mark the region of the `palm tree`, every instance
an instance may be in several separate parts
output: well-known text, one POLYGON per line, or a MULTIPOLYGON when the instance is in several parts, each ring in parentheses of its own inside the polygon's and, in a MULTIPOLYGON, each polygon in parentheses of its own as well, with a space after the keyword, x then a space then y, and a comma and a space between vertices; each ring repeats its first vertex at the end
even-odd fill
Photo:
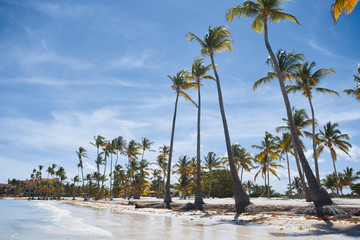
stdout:
MULTIPOLYGON (((105 165, 104 168, 104 174, 103 174, 105 177, 103 178, 101 190, 101 195, 103 194, 104 188, 104 182, 106 179, 106 173, 107 162, 107 158, 111 156, 111 164, 112 162, 112 154, 116 154, 115 153, 113 146, 110 142, 106 141, 103 145, 103 153, 105 157, 104 156, 104 160, 103 164, 105 165)), ((110 185, 111 187, 111 183, 110 181, 110 185)))
POLYGON ((125 148, 124 152, 127 156, 128 158, 128 170, 129 174, 128 179, 129 183, 128 196, 129 199, 131 196, 131 187, 132 189, 131 183, 133 179, 133 174, 135 170, 134 167, 135 167, 134 163, 136 163, 136 160, 141 153, 140 152, 141 148, 140 144, 135 141, 136 140, 133 140, 129 141, 127 146, 125 146, 125 148))
POLYGON ((171 165, 174 139, 175 129, 175 125, 177 109, 178 99, 180 95, 197 106, 196 104, 187 93, 186 94, 183 90, 191 89, 192 88, 196 88, 196 84, 188 81, 189 72, 183 69, 183 70, 179 71, 175 76, 168 76, 172 82, 172 86, 171 87, 176 93, 176 97, 174 113, 173 117, 172 128, 170 144, 169 154, 166 185, 166 190, 164 200, 164 201, 169 209, 170 207, 171 198, 170 191, 170 185, 171 165))
POLYGON ((194 61, 192 65, 191 76, 192 80, 196 83, 198 91, 198 108, 197 131, 197 176, 196 185, 197 185, 195 197, 195 204, 198 208, 202 209, 202 204, 204 204, 202 196, 201 179, 201 171, 200 144, 200 132, 201 104, 201 93, 200 89, 201 85, 201 81, 204 79, 210 79, 215 80, 212 76, 208 75, 206 75, 209 70, 210 70, 211 66, 211 64, 205 66, 203 61, 204 59, 200 57, 199 57, 194 60, 194 61))
POLYGON ((343 13, 344 13, 347 15, 349 15, 353 10, 357 4, 359 0, 335 0, 331 7, 331 11, 335 24, 337 21, 339 16, 343 13))
POLYGON ((252 145, 252 147, 261 150, 258 154, 254 157, 256 161, 260 163, 260 167, 259 171, 255 174, 254 181, 256 180, 256 179, 260 172, 263 178, 264 178, 265 186, 264 193, 267 189, 268 191, 268 197, 270 197, 270 186, 269 177, 271 172, 274 176, 276 176, 279 180, 281 179, 277 176, 275 168, 282 167, 282 165, 278 165, 274 160, 277 160, 279 156, 278 144, 279 138, 275 137, 271 134, 265 131, 265 135, 264 140, 261 141, 261 145, 252 145))
POLYGON ((299 138, 296 133, 296 129, 294 124, 291 109, 291 105, 285 88, 284 79, 280 67, 272 50, 268 38, 268 22, 278 22, 282 20, 289 20, 299 24, 297 20, 292 14, 284 13, 281 7, 283 0, 256 0, 256 2, 250 1, 245 1, 242 6, 236 6, 228 10, 226 17, 228 22, 232 21, 234 18, 247 17, 255 18, 252 24, 252 29, 259 33, 261 33, 264 29, 264 37, 265 45, 268 51, 276 73, 278 77, 279 82, 282 95, 283 96, 290 128, 295 150, 298 155, 305 172, 308 181, 312 199, 316 207, 319 207, 325 205, 331 205, 332 201, 325 189, 323 189, 315 177, 308 163, 300 144, 299 138))
POLYGON ((76 200, 75 197, 76 188, 76 184, 77 182, 81 182, 81 180, 80 180, 78 175, 75 175, 77 176, 73 176, 75 177, 71 179, 73 182, 73 192, 72 190, 73 194, 73 199, 71 200, 76 200))
POLYGON ((358 100, 360 101, 360 64, 358 64, 358 76, 354 75, 354 81, 356 82, 356 86, 355 84, 354 89, 345 89, 344 92, 345 93, 348 95, 353 96, 358 100))
POLYGON ((58 199, 60 199, 60 194, 62 182, 67 178, 66 175, 65 169, 63 167, 59 167, 57 171, 56 170, 56 174, 59 178, 58 191, 58 199))
POLYGON ((151 145, 155 144, 153 143, 155 142, 148 140, 150 139, 144 138, 143 137, 140 144, 140 148, 141 147, 143 151, 142 155, 142 159, 141 160, 145 159, 144 158, 144 154, 146 150, 153 151, 155 150, 151 150, 151 145))
MULTIPOLYGON (((300 65, 299 61, 301 61, 305 60, 305 58, 303 54, 297 54, 291 50, 288 54, 286 51, 279 49, 276 55, 277 62, 279 63, 279 67, 284 80, 289 80, 293 79, 293 72, 298 68, 296 67, 300 65)), ((266 64, 271 66, 273 70, 273 71, 268 72, 267 76, 262 78, 258 80, 254 83, 253 90, 255 91, 259 85, 268 83, 274 79, 278 77, 275 71, 275 66, 272 61, 270 56, 266 59, 266 64)))
POLYGON ((336 180, 337 178, 334 173, 330 173, 332 174, 327 174, 325 178, 322 179, 322 185, 326 188, 330 190, 331 190, 332 194, 334 194, 335 196, 335 194, 334 190, 337 189, 337 180, 336 180))
POLYGON ((229 132, 224 108, 221 88, 220 81, 216 68, 214 57, 215 53, 227 50, 232 51, 232 40, 230 36, 231 34, 228 29, 224 26, 214 27, 214 29, 210 25, 208 31, 203 39, 190 32, 187 34, 186 38, 192 41, 195 41, 199 43, 201 47, 201 54, 206 55, 210 57, 212 66, 216 80, 217 89, 218 95, 219 106, 222 119, 223 126, 226 145, 232 177, 233 183, 235 204, 237 212, 243 212, 246 206, 250 205, 250 200, 248 196, 242 187, 239 177, 237 173, 233 155, 232 156, 230 136, 229 132))
POLYGON ((82 159, 83 157, 88 158, 87 153, 86 155, 87 150, 82 147, 79 147, 79 149, 76 153, 79 159, 79 163, 81 168, 82 179, 83 191, 84 197, 84 201, 86 201, 87 200, 85 192, 84 178, 83 169, 83 163, 82 159))
POLYGON ((204 167, 209 170, 209 188, 208 197, 212 196, 211 195, 212 178, 211 174, 213 169, 220 168, 221 163, 220 158, 221 157, 216 157, 216 153, 212 152, 210 152, 203 158, 205 159, 204 163, 204 167))
MULTIPOLYGON (((112 142, 113 147, 116 153, 115 167, 118 165, 117 162, 118 164, 119 152, 121 155, 126 145, 126 140, 124 140, 122 136, 118 136, 120 137, 115 138, 112 142)), ((113 181, 114 181, 113 186, 115 183, 116 175, 117 171, 115 171, 113 181)), ((112 201, 113 196, 114 195, 111 195, 110 198, 112 201)), ((110 193, 112 194, 112 192, 110 193)))
POLYGON ((352 196, 354 195, 354 193, 353 186, 352 186, 355 181, 360 179, 360 171, 359 171, 355 173, 353 168, 346 167, 343 174, 343 178, 345 185, 346 185, 350 188, 352 196))
POLYGON ((324 131, 320 130, 319 131, 321 132, 317 135, 317 139, 320 143, 317 149, 317 152, 318 156, 322 153, 325 147, 327 147, 330 151, 331 157, 333 161, 334 173, 336 179, 337 191, 337 195, 339 195, 339 181, 335 163, 337 159, 337 155, 334 147, 338 148, 349 156, 351 157, 349 153, 349 149, 353 146, 348 142, 345 140, 349 140, 349 136, 346 134, 342 134, 340 130, 338 128, 337 130, 338 124, 336 123, 333 124, 329 121, 324 127, 324 131))
POLYGON ((182 192, 182 196, 185 200, 189 188, 190 186, 190 180, 189 175, 191 171, 191 166, 190 168, 191 162, 188 156, 184 155, 186 156, 180 156, 178 162, 173 166, 177 169, 172 173, 178 173, 180 174, 179 183, 179 188, 180 188, 182 192))
MULTIPOLYGON (((292 108, 292 113, 297 135, 301 137, 307 136, 311 136, 312 138, 312 134, 302 129, 312 125, 312 120, 308 118, 308 116, 305 110, 306 109, 302 109, 296 110, 298 109, 292 108)), ((299 161, 299 158, 295 150, 293 153, 297 167, 300 180, 301 180, 301 185, 303 189, 302 193, 305 195, 306 201, 310 202, 311 201, 311 197, 307 187, 305 183, 304 175, 303 175, 299 161)), ((286 118, 282 118, 282 119, 286 124, 286 126, 280 126, 275 129, 275 130, 278 134, 279 131, 286 132, 290 132, 289 123, 287 119, 286 118)), ((300 139, 301 148, 305 149, 305 147, 300 139)), ((294 150, 294 142, 292 138, 291 137, 292 143, 292 147, 294 150)))
POLYGON ((291 134, 287 132, 283 133, 283 134, 281 139, 278 140, 280 140, 278 144, 281 151, 280 152, 280 157, 285 153, 287 165, 288 171, 289 186, 288 184, 289 190, 289 197, 292 197, 292 189, 291 182, 290 169, 288 153, 293 154, 292 150, 291 152, 292 147, 291 134))
POLYGON ((300 92, 306 97, 309 103, 311 111, 312 117, 312 128, 313 150, 313 155, 315 166, 316 179, 320 182, 319 170, 318 166, 318 162, 316 154, 316 147, 315 124, 316 126, 315 119, 314 110, 312 102, 312 94, 313 90, 323 93, 332 94, 336 96, 339 96, 337 92, 326 88, 321 88, 316 86, 320 83, 321 79, 330 74, 334 73, 333 69, 322 68, 313 72, 316 65, 314 61, 310 63, 306 62, 302 65, 297 66, 297 70, 293 73, 296 80, 294 84, 286 86, 287 93, 291 92, 293 93, 300 92))
POLYGON ((99 135, 96 137, 94 136, 95 143, 90 142, 90 144, 96 147, 97 149, 97 154, 95 162, 96 162, 97 168, 97 173, 98 171, 97 178, 97 185, 98 191, 96 200, 99 200, 100 196, 100 169, 101 159, 102 159, 99 152, 100 147, 105 143, 105 138, 99 135))

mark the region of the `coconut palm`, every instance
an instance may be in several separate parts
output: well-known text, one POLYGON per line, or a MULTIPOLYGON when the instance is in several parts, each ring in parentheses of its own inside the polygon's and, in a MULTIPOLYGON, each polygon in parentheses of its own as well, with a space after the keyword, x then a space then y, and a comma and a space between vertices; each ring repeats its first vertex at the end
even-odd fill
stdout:
POLYGON ((337 189, 337 181, 334 173, 330 173, 332 174, 327 174, 322 180, 322 185, 327 189, 331 190, 332 194, 336 195, 335 194, 335 191, 333 190, 337 189))
POLYGON ((129 184, 128 193, 128 198, 132 197, 131 196, 131 187, 132 189, 131 183, 133 180, 133 174, 135 171, 134 167, 136 166, 136 160, 141 153, 140 150, 142 149, 139 143, 138 143, 134 140, 132 140, 128 142, 128 143, 125 147, 124 153, 127 155, 128 159, 128 174, 129 172, 128 180, 129 184))
MULTIPOLYGON (((125 147, 127 143, 126 144, 126 140, 124 140, 122 136, 120 136, 116 138, 112 141, 112 143, 114 150, 116 153, 115 168, 118 164, 119 153, 120 154, 122 154, 125 147)), ((113 186, 115 183, 116 175, 117 171, 113 171, 115 172, 111 172, 111 174, 114 174, 113 181, 113 186)), ((114 195, 111 195, 110 198, 112 201, 113 196, 114 195)), ((110 193, 112 194, 112 192, 110 193)), ((112 175, 111 176, 112 178, 112 175)))
POLYGON ((204 158, 204 166, 209 172, 209 190, 208 194, 209 198, 211 195, 211 191, 212 181, 211 174, 213 169, 219 168, 222 166, 220 166, 221 164, 220 157, 216 157, 216 153, 212 152, 209 152, 204 158))
POLYGON ((339 180, 337 172, 335 163, 337 159, 337 155, 334 147, 338 148, 345 153, 350 157, 349 150, 352 146, 349 142, 345 141, 350 139, 349 138, 348 134, 343 134, 338 128, 337 130, 338 124, 336 123, 332 124, 330 120, 324 127, 324 131, 320 130, 319 131, 321 132, 317 135, 317 139, 320 143, 317 149, 317 152, 318 156, 322 153, 326 146, 330 151, 331 157, 333 161, 334 173, 336 179, 337 191, 337 195, 339 195, 339 180))
MULTIPOLYGON (((240 182, 242 183, 243 173, 244 170, 248 172, 254 167, 252 163, 253 159, 254 160, 250 153, 247 152, 246 149, 239 144, 232 144, 231 149, 232 147, 232 152, 234 157, 234 161, 236 166, 237 172, 239 174, 241 168, 240 178, 240 182)), ((227 157, 223 157, 221 162, 227 166, 229 166, 229 162, 227 157)))
POLYGON ((356 172, 355 173, 353 168, 346 167, 343 174, 343 180, 345 184, 346 185, 350 188, 352 196, 354 195, 353 185, 355 181, 360 179, 360 171, 356 172))
POLYGON ((198 91, 198 101, 197 103, 198 107, 197 130, 197 174, 196 185, 197 185, 195 197, 195 204, 198 208, 202 208, 202 204, 204 204, 202 196, 201 179, 201 172, 200 143, 200 136, 201 102, 201 93, 200 88, 202 84, 201 83, 203 79, 209 79, 216 80, 211 76, 206 74, 211 68, 211 64, 205 66, 203 61, 204 59, 200 57, 199 57, 194 60, 194 61, 192 65, 191 74, 191 79, 196 83, 198 91))
POLYGON ((172 84, 171 88, 176 92, 176 96, 174 113, 173 117, 171 137, 170 144, 168 164, 166 184, 166 190, 164 200, 164 201, 169 209, 171 200, 170 189, 170 185, 171 165, 174 139, 175 129, 175 123, 176 119, 177 107, 179 96, 183 97, 197 106, 196 104, 187 93, 183 91, 188 89, 195 88, 196 88, 196 84, 192 82, 189 82, 188 75, 189 77, 189 72, 183 69, 183 70, 179 71, 175 76, 168 76, 172 82, 172 84))
POLYGON ((358 100, 360 101, 360 64, 358 64, 358 76, 354 75, 354 80, 356 84, 355 83, 354 89, 345 89, 344 92, 345 93, 348 95, 353 96, 358 100))
POLYGON ((142 157, 141 161, 142 160, 144 159, 144 155, 146 150, 153 151, 155 150, 151 150, 151 145, 155 144, 153 143, 155 142, 148 140, 150 139, 144 138, 143 137, 140 144, 140 148, 141 147, 143 151, 142 153, 142 157))
POLYGON ((292 138, 294 142, 294 147, 299 157, 308 181, 312 199, 316 207, 319 207, 325 205, 331 205, 332 201, 325 189, 323 189, 315 177, 312 171, 301 147, 299 139, 296 133, 296 129, 293 120, 291 109, 291 105, 285 88, 284 79, 280 68, 269 42, 268 35, 268 22, 278 22, 282 20, 289 20, 299 24, 296 18, 292 14, 284 13, 281 6, 284 0, 256 0, 255 2, 251 1, 244 1, 242 6, 238 5, 228 10, 226 16, 228 22, 232 21, 235 18, 246 17, 255 18, 252 24, 252 29, 259 33, 261 33, 264 29, 264 41, 272 62, 279 81, 281 92, 284 100, 292 138))
POLYGON ((285 153, 287 165, 289 183, 288 188, 289 186, 289 197, 292 197, 292 189, 291 182, 290 169, 288 153, 293 154, 292 150, 291 152, 292 146, 291 136, 289 132, 285 132, 284 134, 283 132, 282 138, 278 140, 280 141, 278 143, 280 151, 280 157, 285 153))
POLYGON ((278 137, 274 137, 271 133, 265 132, 265 135, 264 140, 261 141, 261 145, 252 145, 252 147, 257 149, 261 151, 254 157, 256 161, 260 164, 260 168, 256 174, 255 173, 254 182, 260 173, 264 179, 265 187, 264 192, 264 194, 267 189, 268 191, 268 197, 270 197, 270 180, 269 178, 271 173, 275 176, 280 180, 276 173, 276 169, 283 166, 278 164, 274 161, 277 160, 279 156, 279 148, 277 143, 280 139, 278 137))
MULTIPOLYGON (((107 180, 106 175, 107 162, 107 158, 111 156, 111 164, 112 162, 112 154, 115 154, 114 148, 112 144, 108 141, 106 141, 103 145, 102 149, 103 149, 102 155, 103 153, 104 155, 104 163, 103 161, 104 167, 104 171, 103 175, 106 176, 103 178, 101 190, 101 195, 103 195, 104 189, 104 182, 107 180)), ((111 183, 110 181, 110 185, 111 187, 111 183)), ((111 177, 111 174, 110 175, 111 177)))
POLYGON ((83 171, 83 163, 82 158, 88 158, 87 153, 86 155, 87 150, 85 148, 81 147, 79 147, 79 149, 76 153, 79 159, 79 163, 81 168, 82 180, 82 185, 84 197, 84 201, 86 201, 87 200, 85 191, 85 187, 84 182, 85 182, 83 171))
POLYGON ((56 170, 56 174, 59 178, 58 191, 58 199, 60 199, 60 194, 62 183, 67 177, 66 178, 66 173, 64 168, 63 167, 59 167, 57 171, 56 170))
POLYGON ((71 200, 76 200, 75 196, 76 188, 77 187, 76 184, 77 183, 82 181, 80 180, 78 175, 75 175, 77 176, 73 176, 75 177, 71 179, 73 182, 73 192, 72 190, 73 195, 73 199, 71 200))
POLYGON ((326 88, 321 88, 317 86, 324 77, 335 72, 332 69, 324 68, 319 69, 315 71, 314 69, 316 65, 314 61, 310 63, 308 61, 301 65, 297 65, 297 70, 294 71, 294 76, 296 80, 294 84, 286 86, 287 93, 291 92, 293 93, 300 92, 306 97, 309 103, 311 111, 312 117, 312 128, 313 150, 313 155, 315 166, 316 179, 320 182, 318 162, 316 154, 316 144, 315 127, 316 123, 315 120, 314 108, 312 103, 312 99, 313 91, 330 94, 337 96, 339 96, 337 92, 326 88))
MULTIPOLYGON (((281 49, 277 52, 276 56, 282 76, 284 80, 289 80, 293 79, 293 72, 298 68, 296 67, 300 65, 299 61, 303 61, 305 58, 303 54, 297 54, 293 51, 287 52, 281 49)), ((275 71, 275 66, 272 61, 270 56, 266 59, 266 64, 271 66, 273 70, 273 71, 268 72, 267 76, 260 79, 255 82, 253 87, 254 91, 262 84, 266 84, 270 82, 274 79, 278 77, 275 71)))
POLYGON ((337 21, 339 16, 343 13, 345 13, 345 15, 348 15, 353 11, 359 0, 335 0, 331 7, 331 11, 335 24, 337 21))
POLYGON ((97 154, 95 162, 96 162, 97 168, 97 173, 98 171, 97 178, 97 185, 98 191, 96 200, 99 200, 100 196, 100 175, 101 177, 100 170, 100 165, 102 161, 100 160, 102 159, 99 152, 100 147, 105 143, 105 138, 100 135, 99 134, 96 138, 94 135, 94 143, 91 142, 89 143, 97 148, 97 154))
POLYGON ((180 174, 179 182, 178 186, 179 188, 182 192, 182 196, 185 200, 186 199, 187 193, 190 187, 190 179, 189 175, 191 171, 191 166, 190 168, 191 162, 188 156, 184 155, 186 156, 180 156, 178 161, 174 166, 175 169, 177 169, 172 172, 180 174))
POLYGON ((250 205, 250 200, 248 196, 242 187, 239 177, 237 173, 233 155, 231 149, 231 142, 224 108, 221 88, 220 81, 214 59, 214 54, 223 51, 227 50, 232 51, 232 40, 230 36, 231 34, 226 26, 221 26, 212 28, 210 25, 208 31, 202 39, 197 36, 193 33, 189 32, 186 37, 189 40, 198 42, 201 47, 201 54, 209 56, 210 58, 216 81, 218 96, 219 106, 222 119, 223 126, 226 145, 233 182, 235 204, 237 212, 243 212, 246 206, 250 205))
MULTIPOLYGON (((162 197, 164 193, 165 181, 167 175, 166 172, 168 168, 168 163, 166 158, 164 154, 160 154, 157 158, 156 163, 159 167, 163 174, 162 182, 161 186, 159 183, 158 197, 162 197)), ((164 147, 167 147, 165 144, 164 147)))
MULTIPOLYGON (((311 136, 312 138, 312 134, 304 130, 303 129, 312 125, 312 120, 308 118, 308 116, 305 110, 306 109, 302 109, 296 110, 298 109, 293 108, 292 113, 297 135, 301 137, 307 136, 311 136)), ((301 180, 301 185, 303 189, 302 193, 305 195, 306 201, 311 201, 310 193, 309 192, 305 183, 304 175, 303 175, 299 161, 299 158, 295 150, 293 153, 297 167, 300 180, 301 180)), ((284 126, 280 126, 275 129, 275 130, 278 134, 279 131, 286 132, 290 132, 289 123, 287 119, 286 118, 282 118, 282 120, 287 124, 284 126)), ((303 141, 299 140, 302 148, 305 149, 305 147, 302 142, 303 141)), ((292 147, 294 150, 294 142, 292 138, 291 137, 292 143, 292 147)))

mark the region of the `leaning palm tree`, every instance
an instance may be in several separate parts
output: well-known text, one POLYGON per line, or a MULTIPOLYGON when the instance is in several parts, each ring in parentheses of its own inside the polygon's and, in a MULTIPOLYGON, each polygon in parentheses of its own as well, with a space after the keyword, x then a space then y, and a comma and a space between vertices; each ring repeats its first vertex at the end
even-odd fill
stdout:
POLYGON ((212 180, 212 176, 211 174, 213 169, 222 167, 220 166, 221 164, 220 157, 216 157, 216 155, 214 152, 210 152, 203 158, 205 159, 204 164, 205 169, 208 169, 209 173, 209 188, 208 197, 212 196, 211 195, 212 180))
POLYGON ((337 159, 337 155, 334 147, 338 148, 345 153, 350 157, 349 150, 352 146, 349 142, 345 141, 350 139, 349 138, 348 134, 343 134, 338 128, 337 130, 338 124, 336 123, 333 124, 329 121, 324 127, 324 131, 320 130, 319 129, 320 133, 317 136, 317 140, 318 140, 320 144, 317 149, 317 154, 320 155, 326 147, 330 150, 331 157, 333 161, 334 173, 336 179, 337 191, 337 195, 339 195, 339 181, 335 163, 337 159))
POLYGON ((247 17, 255 18, 252 24, 252 29, 259 33, 261 33, 264 29, 264 37, 265 45, 268 51, 275 69, 279 82, 282 95, 284 100, 292 138, 294 141, 294 147, 303 166, 308 181, 312 199, 316 207, 326 205, 331 205, 332 201, 329 195, 323 187, 319 184, 312 171, 301 147, 299 139, 296 133, 295 125, 294 124, 291 109, 291 105, 285 88, 284 79, 281 70, 268 40, 268 22, 278 22, 282 20, 289 20, 299 24, 297 20, 292 14, 284 13, 281 7, 283 0, 256 0, 256 2, 250 1, 245 1, 242 6, 236 6, 228 10, 226 16, 228 22, 232 21, 234 18, 247 17))
POLYGON ((343 13, 345 13, 345 15, 348 15, 353 11, 359 0, 335 0, 331 7, 331 11, 335 24, 337 21, 339 16, 343 13))
POLYGON ((85 157, 83 158, 88 158, 87 153, 86 155, 87 150, 85 148, 81 147, 80 146, 78 151, 76 151, 77 156, 78 156, 81 169, 82 179, 82 185, 84 197, 84 201, 88 200, 87 199, 85 191, 85 187, 84 183, 85 181, 83 171, 83 163, 82 158, 85 157))
POLYGON ((203 58, 199 57, 194 60, 194 61, 192 65, 191 76, 192 80, 196 83, 198 91, 198 104, 197 102, 198 107, 197 130, 197 172, 196 170, 197 176, 196 185, 195 204, 198 208, 202 208, 202 204, 204 204, 202 196, 201 173, 201 169, 200 146, 200 132, 201 104, 201 93, 200 89, 201 85, 201 81, 204 79, 209 79, 216 80, 211 76, 206 74, 211 69, 211 64, 210 64, 206 66, 204 65, 203 58))
POLYGON ((189 40, 198 42, 201 47, 201 54, 206 55, 210 57, 212 66, 216 80, 219 104, 222 120, 224 132, 227 151, 233 183, 235 204, 237 212, 243 212, 250 203, 249 197, 241 185, 239 177, 237 173, 233 155, 231 149, 231 145, 230 136, 229 132, 224 108, 221 88, 220 81, 217 71, 214 59, 214 55, 215 53, 227 50, 232 51, 232 40, 230 36, 231 34, 228 29, 224 26, 214 27, 213 29, 210 25, 207 34, 202 39, 197 36, 193 33, 189 32, 186 37, 189 40))
POLYGON ((333 69, 323 68, 313 71, 316 64, 314 61, 310 63, 308 61, 301 65, 297 66, 297 70, 294 71, 294 76, 296 80, 294 84, 286 86, 287 93, 291 92, 293 93, 300 92, 306 97, 309 103, 311 111, 312 117, 312 128, 313 150, 313 155, 315 167, 316 178, 320 182, 318 162, 316 154, 316 147, 315 124, 316 126, 315 119, 314 108, 312 103, 312 99, 313 91, 330 94, 337 96, 339 96, 338 92, 325 88, 321 88, 317 86, 320 82, 321 79, 330 74, 334 73, 333 69))
POLYGON ((172 126, 171 138, 170 143, 169 156, 167 170, 166 188, 164 200, 164 201, 169 209, 170 207, 171 198, 170 191, 170 187, 171 165, 173 149, 174 138, 175 130, 175 123, 176 119, 177 107, 179 96, 183 97, 197 106, 197 105, 191 98, 188 94, 183 91, 188 89, 195 88, 196 88, 196 84, 189 82, 189 72, 183 69, 184 70, 179 71, 175 76, 168 76, 172 82, 172 86, 171 87, 176 93, 175 107, 174 112, 172 126))
POLYGON ((344 92, 345 93, 348 95, 353 96, 358 100, 360 101, 360 64, 358 64, 358 76, 354 75, 354 80, 356 83, 354 87, 354 89, 345 89, 344 92))

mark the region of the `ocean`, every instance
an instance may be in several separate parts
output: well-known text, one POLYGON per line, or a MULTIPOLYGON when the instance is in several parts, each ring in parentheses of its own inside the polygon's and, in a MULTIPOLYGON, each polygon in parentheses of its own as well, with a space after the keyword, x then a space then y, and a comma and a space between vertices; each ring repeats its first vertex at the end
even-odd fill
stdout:
POLYGON ((0 240, 18 239, 23 240, 101 240, 113 239, 140 240, 211 240, 224 239, 228 240, 243 239, 355 239, 357 238, 347 234, 338 235, 336 232, 329 232, 313 235, 305 229, 303 234, 280 233, 279 228, 275 228, 269 225, 262 225, 247 223, 243 223, 228 221, 212 221, 208 219, 195 219, 157 214, 149 214, 122 212, 116 212, 108 208, 103 208, 99 209, 90 207, 68 204, 61 201, 15 200, 2 199, 0 202, 0 240))

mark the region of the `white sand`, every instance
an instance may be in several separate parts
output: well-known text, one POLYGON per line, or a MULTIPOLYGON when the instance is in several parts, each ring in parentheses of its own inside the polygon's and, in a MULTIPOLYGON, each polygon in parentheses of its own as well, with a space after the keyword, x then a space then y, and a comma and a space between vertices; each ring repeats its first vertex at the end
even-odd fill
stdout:
MULTIPOLYGON (((141 214, 148 214, 186 218, 191 220, 200 221, 218 221, 239 224, 261 224, 269 229, 266 231, 276 231, 279 237, 301 236, 307 238, 314 239, 356 239, 356 236, 360 236, 360 217, 353 217, 350 219, 341 219, 331 218, 327 220, 321 219, 314 216, 300 215, 289 213, 259 213, 255 214, 251 213, 238 214, 232 213, 219 213, 215 211, 177 211, 166 209, 157 209, 147 208, 135 209, 135 205, 127 205, 129 200, 119 199, 117 198, 112 201, 105 200, 97 201, 90 201, 84 202, 79 197, 77 201, 67 200, 68 203, 96 208, 102 208, 109 209, 114 212, 122 213, 141 214)), ((278 205, 307 206, 312 204, 302 200, 297 199, 267 198, 251 198, 251 202, 257 205, 278 205)), ((334 203, 340 206, 360 207, 360 199, 333 199, 334 203)), ((214 199, 204 199, 205 203, 212 204, 234 204, 233 198, 216 198, 214 199)), ((139 200, 130 199, 130 201, 152 201, 163 202, 163 200, 151 197, 143 197, 139 200)), ((193 202, 195 199, 186 199, 172 198, 173 202, 178 203, 184 203, 193 202)))

